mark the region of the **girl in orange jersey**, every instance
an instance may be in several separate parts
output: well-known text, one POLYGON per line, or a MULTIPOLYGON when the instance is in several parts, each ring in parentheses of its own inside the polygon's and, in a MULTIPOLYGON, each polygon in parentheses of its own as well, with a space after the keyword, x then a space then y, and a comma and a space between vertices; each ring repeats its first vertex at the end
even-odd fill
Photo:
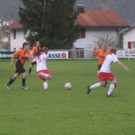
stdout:
MULTIPOLYGON (((35 45, 32 49, 32 55, 36 53, 39 49, 42 49, 39 47, 40 45, 39 41, 37 41, 36 40, 35 45)), ((29 68, 29 74, 27 75, 31 76, 31 72, 33 67, 36 63, 35 61, 33 64, 32 62, 29 68)))
MULTIPOLYGON (((100 49, 96 51, 96 46, 94 47, 93 54, 94 56, 98 57, 98 70, 97 73, 99 77, 100 70, 104 61, 106 56, 107 56, 108 52, 107 50, 108 44, 107 43, 103 43, 102 45, 102 49, 100 49)), ((107 83, 106 81, 105 88, 107 84, 107 83)))
POLYGON ((25 42, 23 44, 23 48, 15 52, 12 56, 11 62, 11 66, 13 66, 14 58, 15 57, 19 59, 16 61, 16 70, 14 75, 6 85, 5 85, 8 90, 9 88, 9 87, 15 80, 20 74, 21 73, 23 74, 22 81, 22 87, 23 89, 27 89, 29 88, 25 86, 26 76, 26 74, 27 76, 26 71, 23 66, 24 65, 26 60, 29 58, 33 58, 33 57, 29 50, 28 51, 29 47, 29 43, 25 42))

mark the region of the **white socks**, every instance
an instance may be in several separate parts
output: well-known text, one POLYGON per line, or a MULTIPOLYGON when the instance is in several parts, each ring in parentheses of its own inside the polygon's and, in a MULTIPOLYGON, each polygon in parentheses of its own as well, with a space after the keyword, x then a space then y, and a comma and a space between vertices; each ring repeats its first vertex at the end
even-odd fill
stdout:
POLYGON ((111 84, 107 94, 110 95, 115 87, 115 85, 113 84, 111 84))
POLYGON ((48 88, 48 83, 46 82, 43 83, 44 89, 45 90, 49 89, 48 88))
POLYGON ((101 86, 100 83, 97 83, 93 85, 89 88, 92 89, 97 88, 101 86))

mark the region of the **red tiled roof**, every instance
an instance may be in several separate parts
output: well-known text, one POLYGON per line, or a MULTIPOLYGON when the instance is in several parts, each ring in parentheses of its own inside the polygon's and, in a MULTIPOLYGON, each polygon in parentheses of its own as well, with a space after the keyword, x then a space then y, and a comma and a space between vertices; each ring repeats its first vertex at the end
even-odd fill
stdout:
POLYGON ((10 25, 3 28, 4 29, 19 29, 23 28, 23 24, 22 26, 19 22, 15 22, 17 23, 14 23, 10 25))
MULTIPOLYGON (((113 11, 109 10, 84 10, 84 13, 80 13, 78 17, 75 22, 75 25, 79 24, 80 26, 85 27, 130 27, 130 25, 123 20, 120 16, 113 11)), ((3 28, 4 29, 18 29, 23 28, 23 25, 22 25, 18 22, 15 23, 10 25, 3 28)))
POLYGON ((130 27, 130 25, 123 20, 120 16, 113 11, 109 10, 85 10, 84 13, 80 13, 75 23, 75 25, 78 24, 83 27, 111 27, 109 26, 114 27, 130 27))

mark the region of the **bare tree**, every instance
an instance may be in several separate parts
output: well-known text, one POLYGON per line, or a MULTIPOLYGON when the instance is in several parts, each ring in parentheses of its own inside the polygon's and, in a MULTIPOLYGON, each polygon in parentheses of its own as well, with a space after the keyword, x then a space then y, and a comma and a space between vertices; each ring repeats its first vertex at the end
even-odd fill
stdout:
POLYGON ((101 48, 102 44, 106 42, 107 44, 108 42, 108 47, 111 46, 117 46, 115 47, 119 46, 118 39, 117 37, 112 34, 108 33, 101 33, 103 34, 99 34, 93 35, 93 40, 94 38, 93 42, 85 46, 85 58, 94 58, 96 57, 92 55, 94 54, 92 54, 94 46, 98 47, 96 48, 101 48))

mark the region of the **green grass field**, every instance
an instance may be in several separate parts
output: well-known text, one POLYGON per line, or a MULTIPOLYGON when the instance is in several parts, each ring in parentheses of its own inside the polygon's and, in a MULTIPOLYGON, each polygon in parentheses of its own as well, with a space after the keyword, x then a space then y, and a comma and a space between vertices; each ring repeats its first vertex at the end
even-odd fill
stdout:
POLYGON ((0 44, 0 48, 2 48, 3 44, 1 42, 0 44))
MULTIPOLYGON (((21 90, 21 79, 22 75, 10 86, 10 90, 5 89, 5 85, 10 79, 14 75, 15 67, 10 67, 10 61, 0 61, 0 127, 0 135, 135 135, 135 60, 120 60, 131 69, 128 73, 121 67, 116 64, 113 64, 112 71, 115 76, 117 80, 117 88, 113 92, 116 98, 110 98, 106 97, 110 82, 106 88, 101 88, 93 89, 88 96, 86 87, 91 84, 98 82, 97 69, 97 60, 73 60, 65 61, 51 60, 46 63, 53 77, 53 81, 49 81, 49 90, 44 92, 43 87, 43 83, 36 74, 36 67, 35 65, 32 71, 32 76, 27 76, 26 85, 31 88, 28 90, 21 90), (64 90, 64 84, 69 81, 72 85, 72 90, 64 90)), ((30 64, 28 60, 25 65, 25 69, 28 71, 30 64)))

